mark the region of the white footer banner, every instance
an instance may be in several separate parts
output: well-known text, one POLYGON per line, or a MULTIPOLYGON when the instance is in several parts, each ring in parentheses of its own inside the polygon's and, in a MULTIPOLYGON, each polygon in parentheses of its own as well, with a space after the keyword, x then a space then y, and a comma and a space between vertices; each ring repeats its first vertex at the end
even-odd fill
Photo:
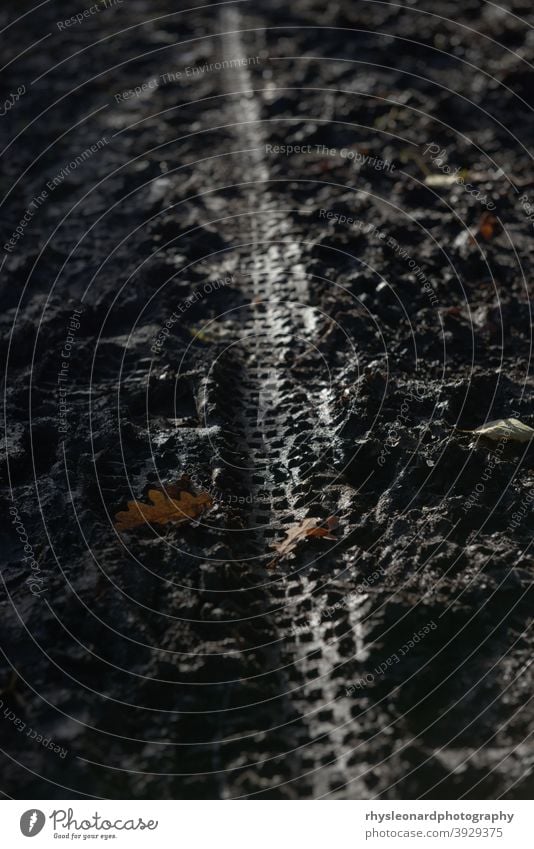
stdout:
POLYGON ((253 800, 225 801, 119 800, 115 801, 5 800, 0 805, 1 845, 9 849, 21 846, 45 847, 71 844, 120 847, 186 847, 192 849, 214 846, 220 849, 281 849, 298 846, 307 849, 329 849, 336 844, 345 848, 366 846, 370 849, 401 846, 440 847, 513 847, 519 849, 534 847, 534 805, 529 801, 391 801, 303 801, 253 800))

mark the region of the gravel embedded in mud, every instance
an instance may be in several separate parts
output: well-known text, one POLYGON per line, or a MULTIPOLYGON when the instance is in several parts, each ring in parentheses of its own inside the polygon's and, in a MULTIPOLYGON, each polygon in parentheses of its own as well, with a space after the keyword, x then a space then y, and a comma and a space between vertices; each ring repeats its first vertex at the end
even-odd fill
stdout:
POLYGON ((532 558, 534 446, 507 439, 492 442, 468 433, 488 420, 514 417, 534 428, 530 286, 534 203, 531 43, 532 10, 526 3, 442 2, 403 6, 376 3, 260 2, 177 11, 161 0, 123 3, 61 28, 74 10, 60 0, 33 10, 27 2, 0 11, 2 27, 10 25, 2 101, 12 103, 3 117, 2 315, 5 399, 0 707, 5 796, 16 798, 145 798, 424 799, 532 798, 532 558), (156 525, 118 534, 113 521, 129 500, 147 501, 149 489, 173 486, 186 474, 190 492, 208 492, 215 504, 194 523, 156 525), (335 539, 304 537, 272 566, 276 546, 305 518, 324 526, 336 516, 335 539))

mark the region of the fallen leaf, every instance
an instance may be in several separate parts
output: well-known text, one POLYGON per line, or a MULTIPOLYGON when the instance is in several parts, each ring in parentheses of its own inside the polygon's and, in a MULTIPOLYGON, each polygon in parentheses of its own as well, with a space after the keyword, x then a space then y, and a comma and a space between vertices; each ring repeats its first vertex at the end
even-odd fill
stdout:
POLYGON ((316 518, 306 518, 298 524, 289 528, 286 533, 286 539, 279 543, 276 543, 271 546, 278 552, 275 558, 268 564, 268 568, 274 568, 279 560, 287 556, 293 552, 301 541, 310 538, 321 538, 336 541, 336 537, 331 534, 331 531, 338 527, 338 519, 333 516, 324 521, 316 518))
POLYGON ((478 226, 478 232, 486 241, 490 241, 496 234, 498 226, 498 219, 489 212, 485 212, 481 217, 478 226))
POLYGON ((118 512, 115 517, 115 528, 120 532, 130 530, 144 524, 156 524, 161 525, 169 523, 182 524, 196 519, 214 503, 211 497, 206 491, 196 495, 189 491, 179 488, 185 479, 181 479, 180 483, 169 487, 167 493, 153 488, 148 493, 149 503, 134 501, 128 501, 126 511, 118 512))
POLYGON ((524 424, 515 418, 507 418, 490 421, 473 430, 464 430, 460 432, 476 434, 492 440, 498 441, 504 438, 514 441, 521 442, 529 442, 534 436, 534 429, 524 424))
POLYGON ((452 306, 443 310, 443 314, 447 316, 459 317, 463 317, 462 307, 456 306, 452 306))
POLYGON ((431 186, 440 187, 451 186, 458 183, 458 179, 457 175, 443 174, 429 174, 424 181, 426 185, 431 186))
POLYGON ((210 332, 206 330, 202 329, 197 329, 194 327, 190 327, 192 328, 187 328, 192 337, 194 341, 198 340, 203 343, 208 343, 214 341, 214 335, 210 332))

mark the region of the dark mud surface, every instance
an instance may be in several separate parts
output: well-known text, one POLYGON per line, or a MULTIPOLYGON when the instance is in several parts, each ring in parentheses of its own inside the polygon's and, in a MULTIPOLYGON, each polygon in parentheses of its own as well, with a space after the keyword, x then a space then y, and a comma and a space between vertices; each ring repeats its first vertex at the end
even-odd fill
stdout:
POLYGON ((16 798, 531 798, 534 791, 532 667, 534 448, 527 442, 478 440, 464 430, 512 416, 534 427, 530 290, 533 253, 533 14, 528 2, 336 3, 307 0, 222 4, 182 12, 166 2, 130 0, 59 28, 77 9, 56 0, 38 6, 10 1, 0 11, 3 45, 2 102, 23 86, 26 90, 0 120, 2 139, 2 352, 6 366, 0 639, 0 736, 4 795, 16 798), (112 521, 128 500, 178 480, 189 473, 192 491, 210 491, 215 506, 194 525, 144 527, 119 535, 112 521), (337 516, 336 541, 308 539, 270 569, 275 545, 303 518, 325 519, 337 516))

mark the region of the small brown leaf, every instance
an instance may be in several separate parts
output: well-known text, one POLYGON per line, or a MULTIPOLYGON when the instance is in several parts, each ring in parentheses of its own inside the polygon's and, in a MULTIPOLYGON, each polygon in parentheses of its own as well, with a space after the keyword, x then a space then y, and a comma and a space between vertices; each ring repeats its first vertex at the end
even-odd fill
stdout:
POLYGON ((478 231, 479 233, 485 241, 489 241, 496 235, 498 228, 498 220, 494 215, 489 212, 484 212, 478 224, 478 231))
MULTIPOLYGON (((181 524, 195 520, 206 510, 212 506, 213 501, 209 493, 203 492, 196 495, 184 489, 178 489, 179 484, 170 485, 168 493, 153 488, 147 492, 150 504, 131 500, 127 504, 127 510, 116 513, 115 528, 120 532, 130 530, 144 524, 156 524, 161 525, 169 523, 181 524)), ((185 480, 181 478, 180 485, 184 484, 185 480)))
POLYGON ((443 310, 443 314, 447 316, 460 317, 463 315, 461 307, 457 306, 452 306, 443 310))
POLYGON ((321 523, 321 520, 316 518, 307 518, 301 521, 300 523, 289 528, 286 533, 286 539, 279 543, 276 543, 271 546, 278 552, 275 558, 269 563, 267 568, 272 569, 276 566, 279 560, 287 556, 293 552, 301 541, 310 538, 321 538, 336 541, 336 537, 331 534, 331 531, 338 527, 338 520, 334 515, 321 523))

